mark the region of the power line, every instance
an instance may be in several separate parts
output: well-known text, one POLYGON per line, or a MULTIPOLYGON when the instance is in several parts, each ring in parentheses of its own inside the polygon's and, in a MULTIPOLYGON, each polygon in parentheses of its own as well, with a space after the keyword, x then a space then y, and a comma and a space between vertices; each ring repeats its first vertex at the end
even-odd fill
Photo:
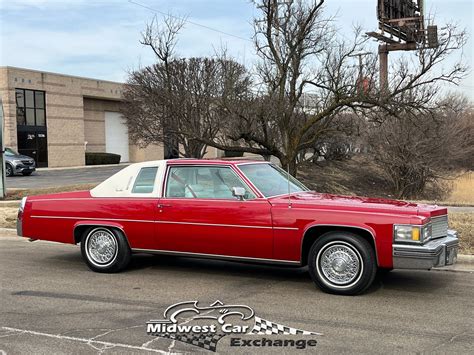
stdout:
POLYGON ((244 41, 253 42, 252 40, 217 29, 201 24, 191 21, 187 19, 172 15, 172 14, 161 11, 150 7, 132 0, 128 0, 129 3, 139 6, 150 11, 154 12, 180 20, 193 25, 228 36, 236 38, 244 41))

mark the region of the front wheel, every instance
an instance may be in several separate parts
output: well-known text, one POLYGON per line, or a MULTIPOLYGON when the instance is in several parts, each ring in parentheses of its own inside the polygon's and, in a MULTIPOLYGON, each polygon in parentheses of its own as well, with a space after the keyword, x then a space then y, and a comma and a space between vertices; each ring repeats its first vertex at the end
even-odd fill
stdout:
POLYGON ((329 232, 318 238, 312 246, 309 253, 308 262, 309 272, 314 282, 325 292, 344 295, 354 295, 364 292, 373 282, 377 270, 375 253, 371 245, 363 238, 355 234, 346 232, 329 232))
POLYGON ((25 176, 29 176, 33 173, 31 172, 22 172, 22 175, 25 176))
POLYGON ((5 167, 5 173, 7 177, 13 176, 14 175, 13 171, 13 167, 9 164, 6 164, 5 167))
POLYGON ((112 228, 104 227, 93 227, 85 231, 81 243, 81 253, 86 263, 91 270, 104 273, 114 273, 122 270, 127 266, 130 261, 131 255, 131 251, 124 234, 120 231, 112 228))

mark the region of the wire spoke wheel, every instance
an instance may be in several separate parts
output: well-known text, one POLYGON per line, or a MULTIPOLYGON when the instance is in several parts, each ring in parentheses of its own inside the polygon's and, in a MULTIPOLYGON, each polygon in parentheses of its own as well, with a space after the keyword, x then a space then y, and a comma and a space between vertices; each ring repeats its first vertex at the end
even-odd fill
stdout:
POLYGON ((89 260, 94 264, 100 266, 104 266, 109 264, 113 262, 117 255, 118 248, 116 239, 114 235, 109 231, 104 229, 96 229, 91 232, 88 236, 86 240, 86 252, 89 260))
POLYGON ((354 281, 360 273, 362 265, 361 259, 356 250, 344 244, 336 243, 322 250, 319 260, 319 267, 326 279, 332 283, 338 285, 347 285, 354 281))
POLYGON ((375 251, 367 240, 354 233, 342 231, 326 232, 314 242, 309 251, 308 260, 308 268, 310 275, 315 283, 325 292, 343 295, 354 295, 364 292, 373 282, 377 268, 375 251))

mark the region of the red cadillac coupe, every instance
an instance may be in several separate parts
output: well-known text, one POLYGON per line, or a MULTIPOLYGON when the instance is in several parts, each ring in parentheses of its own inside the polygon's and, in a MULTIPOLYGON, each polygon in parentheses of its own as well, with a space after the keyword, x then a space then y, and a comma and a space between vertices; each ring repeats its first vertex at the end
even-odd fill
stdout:
POLYGON ((456 232, 448 229, 447 208, 381 199, 330 195, 309 190, 301 183, 273 164, 259 161, 232 161, 179 159, 146 162, 130 165, 89 191, 61 193, 26 197, 22 200, 17 223, 18 235, 27 238, 80 245, 84 260, 91 269, 98 272, 117 272, 126 268, 133 253, 155 253, 251 262, 271 263, 292 266, 307 266, 314 281, 323 291, 340 294, 355 294, 363 292, 370 286, 378 269, 426 269, 456 263, 458 244, 456 232))

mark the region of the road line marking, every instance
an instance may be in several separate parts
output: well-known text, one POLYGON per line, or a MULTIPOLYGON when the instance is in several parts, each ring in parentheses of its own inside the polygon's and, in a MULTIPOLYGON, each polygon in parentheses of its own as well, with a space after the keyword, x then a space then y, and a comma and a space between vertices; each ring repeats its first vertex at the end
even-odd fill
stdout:
POLYGON ((94 340, 93 338, 84 338, 68 336, 64 335, 47 333, 15 328, 7 327, 2 327, 3 330, 25 334, 27 334, 52 338, 63 340, 68 340, 81 342, 94 347, 93 344, 101 345, 109 347, 118 347, 136 350, 141 350, 154 352, 162 354, 168 354, 168 352, 156 349, 144 347, 145 346, 137 346, 128 344, 107 342, 105 341, 94 340))

